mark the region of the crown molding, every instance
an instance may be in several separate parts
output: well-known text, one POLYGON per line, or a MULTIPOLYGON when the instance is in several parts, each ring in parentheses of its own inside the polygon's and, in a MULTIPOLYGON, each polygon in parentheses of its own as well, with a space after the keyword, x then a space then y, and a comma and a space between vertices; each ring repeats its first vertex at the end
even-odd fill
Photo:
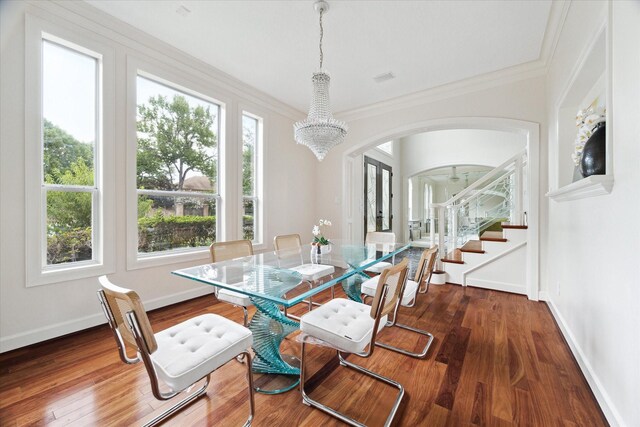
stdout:
POLYGON ((159 60, 168 56, 185 67, 190 73, 199 74, 223 89, 249 102, 282 115, 294 121, 301 120, 306 114, 220 70, 211 65, 172 46, 104 12, 85 2, 57 0, 45 1, 29 0, 27 12, 33 13, 44 12, 46 17, 54 17, 78 26, 114 41, 126 48, 134 50, 146 56, 159 60))
POLYGON ((338 119, 346 121, 353 121, 372 116, 386 114, 396 110, 411 108, 421 105, 487 89, 515 82, 546 75, 553 57, 571 4, 571 0, 560 0, 552 3, 538 59, 532 61, 442 85, 360 107, 339 112, 334 114, 338 119))
POLYGON ((478 91, 510 83, 546 75, 547 68, 543 61, 537 60, 522 64, 500 70, 461 80, 390 99, 333 114, 340 120, 347 121, 353 121, 372 116, 385 114, 402 109, 405 109, 478 91))
POLYGON ((545 32, 539 58, 543 61, 548 68, 554 57, 559 40, 571 5, 571 0, 559 0, 553 2, 551 8, 550 13, 545 32))

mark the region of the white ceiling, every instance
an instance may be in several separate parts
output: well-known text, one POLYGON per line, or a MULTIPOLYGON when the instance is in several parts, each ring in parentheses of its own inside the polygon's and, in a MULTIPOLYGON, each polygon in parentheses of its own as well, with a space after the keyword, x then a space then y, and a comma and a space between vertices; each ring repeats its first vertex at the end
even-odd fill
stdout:
MULTIPOLYGON (((364 1, 330 0, 330 10, 324 17, 325 36, 324 41, 325 67, 332 75, 332 103, 334 111, 343 111, 539 59, 552 1, 542 0, 518 1, 364 1), (373 76, 392 71, 396 79, 375 84, 373 76)), ((301 111, 306 111, 310 100, 311 74, 318 66, 318 18, 311 0, 285 1, 130 1, 88 0, 90 4, 156 37, 301 111), (175 12, 182 4, 191 11, 185 17, 175 12)))

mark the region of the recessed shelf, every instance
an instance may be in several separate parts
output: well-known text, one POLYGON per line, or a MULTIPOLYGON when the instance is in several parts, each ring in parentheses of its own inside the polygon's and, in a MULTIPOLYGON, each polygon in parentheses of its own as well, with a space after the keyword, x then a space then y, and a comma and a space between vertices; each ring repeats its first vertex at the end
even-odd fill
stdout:
POLYGON ((546 195, 556 201, 561 202, 609 194, 612 190, 614 179, 612 175, 592 175, 553 191, 548 192, 546 195))
POLYGON ((606 175, 594 175, 584 178, 575 180, 575 166, 571 157, 577 132, 576 123, 576 113, 590 106, 606 107, 606 123, 612 123, 611 105, 610 42, 608 19, 606 16, 585 47, 577 61, 565 88, 556 105, 557 129, 555 148, 551 147, 555 169, 555 189, 550 189, 547 196, 556 201, 561 202, 603 195, 611 193, 614 181, 612 154, 612 126, 606 126, 606 175))

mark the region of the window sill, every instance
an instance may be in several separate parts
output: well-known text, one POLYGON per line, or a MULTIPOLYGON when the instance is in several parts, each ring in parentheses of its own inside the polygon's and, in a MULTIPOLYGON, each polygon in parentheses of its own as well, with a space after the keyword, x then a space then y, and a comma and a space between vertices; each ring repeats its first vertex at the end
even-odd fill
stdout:
POLYGON ((61 265, 47 268, 33 274, 28 273, 28 277, 26 287, 33 287, 72 281, 74 280, 100 277, 98 276, 115 273, 115 269, 111 266, 90 262, 84 263, 81 265, 73 265, 65 266, 61 265))
POLYGON ((165 253, 156 253, 140 255, 136 253, 134 260, 130 260, 127 264, 127 270, 134 270, 182 263, 192 261, 199 261, 204 260, 210 262, 210 253, 208 247, 186 250, 169 251, 165 253))
POLYGON ((612 190, 614 181, 613 175, 593 175, 562 187, 556 190, 550 191, 546 195, 553 200, 558 202, 562 202, 610 194, 612 190))

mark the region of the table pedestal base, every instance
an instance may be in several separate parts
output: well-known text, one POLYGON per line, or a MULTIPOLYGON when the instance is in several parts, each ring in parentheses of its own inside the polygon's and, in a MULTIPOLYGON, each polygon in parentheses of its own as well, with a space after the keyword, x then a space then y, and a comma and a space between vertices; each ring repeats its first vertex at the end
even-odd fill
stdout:
POLYGON ((275 394, 285 392, 295 387, 299 382, 300 368, 299 359, 291 355, 284 355, 280 353, 280 344, 286 336, 299 329, 299 323, 285 316, 275 303, 260 298, 250 297, 257 310, 250 321, 249 328, 253 334, 253 349, 255 356, 253 362, 254 381, 256 385, 256 391, 269 394, 275 394))

